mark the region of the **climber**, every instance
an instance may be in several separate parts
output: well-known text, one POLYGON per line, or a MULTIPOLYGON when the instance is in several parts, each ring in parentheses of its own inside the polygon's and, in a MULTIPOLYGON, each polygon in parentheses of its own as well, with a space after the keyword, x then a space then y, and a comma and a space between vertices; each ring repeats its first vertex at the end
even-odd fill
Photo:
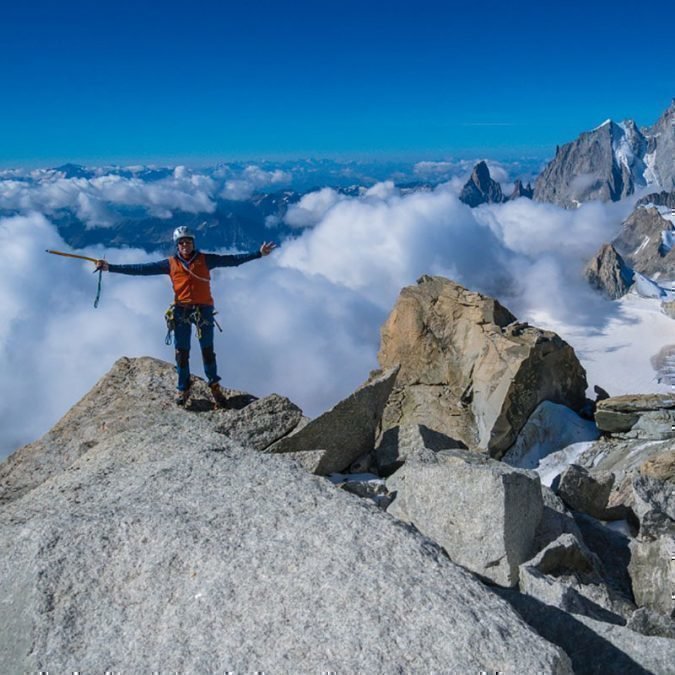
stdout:
POLYGON ((190 379, 189 356, 192 327, 194 323, 201 349, 204 368, 216 407, 227 407, 227 400, 220 386, 214 347, 214 304, 210 287, 210 270, 215 268, 236 266, 267 255, 277 246, 271 242, 264 242, 257 253, 226 255, 199 252, 195 247, 195 236, 187 226, 180 226, 173 232, 173 240, 176 246, 176 254, 169 258, 144 264, 113 265, 103 260, 96 260, 96 269, 130 275, 152 275, 167 274, 171 277, 174 293, 174 303, 166 313, 169 334, 173 330, 177 373, 178 377, 176 404, 186 406, 190 395, 190 379))

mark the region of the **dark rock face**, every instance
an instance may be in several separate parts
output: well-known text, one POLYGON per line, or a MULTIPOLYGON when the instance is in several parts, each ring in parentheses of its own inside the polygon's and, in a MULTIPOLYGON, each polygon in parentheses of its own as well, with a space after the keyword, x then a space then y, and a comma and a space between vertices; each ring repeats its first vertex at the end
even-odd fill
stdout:
POLYGON ((533 197, 534 191, 529 183, 524 187, 520 179, 517 179, 514 184, 514 188, 511 194, 508 198, 510 200, 514 200, 518 198, 523 197, 530 199, 534 198, 533 197))
POLYGON ((675 190, 675 145, 675 98, 670 105, 656 123, 651 127, 645 130, 645 134, 649 140, 648 152, 652 154, 651 161, 655 181, 664 191, 671 191, 675 190))
POLYGON ((589 200, 617 201, 634 193, 637 187, 653 185, 669 192, 675 187, 675 126, 675 99, 654 126, 640 129, 632 119, 618 124, 609 120, 592 131, 582 133, 576 140, 556 149, 556 155, 537 179, 534 190, 534 200, 555 203, 568 208, 574 208, 589 200))
POLYGON ((669 192, 665 191, 650 194, 637 201, 636 206, 647 206, 651 205, 658 206, 664 206, 675 210, 675 190, 669 192))
POLYGON ((603 293, 607 297, 611 299, 618 299, 627 293, 633 282, 634 274, 611 244, 604 244, 597 255, 588 263, 584 271, 584 275, 590 285, 603 293))
POLYGON ((460 193, 459 199, 471 207, 474 207, 484 203, 501 203, 505 201, 500 185, 490 177, 489 169, 484 161, 480 161, 474 168, 471 176, 460 193))
MULTIPOLYGON (((577 140, 563 146, 537 179, 534 190, 534 199, 538 201, 552 202, 568 208, 573 208, 586 201, 594 200, 609 201, 617 201, 634 192, 634 178, 627 166, 618 162, 614 152, 614 146, 618 139, 627 138, 624 129, 613 122, 608 122, 590 132, 582 133, 577 140)), ((647 145, 644 137, 639 133, 633 140, 635 145, 631 148, 634 153, 639 154, 638 148, 647 145)))

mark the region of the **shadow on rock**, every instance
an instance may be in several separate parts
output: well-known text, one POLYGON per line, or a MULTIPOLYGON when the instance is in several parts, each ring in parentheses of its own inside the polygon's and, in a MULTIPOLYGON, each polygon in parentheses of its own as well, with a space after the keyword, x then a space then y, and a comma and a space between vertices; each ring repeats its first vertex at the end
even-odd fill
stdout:
POLYGON ((545 639, 563 649, 571 659, 575 673, 631 673, 637 675, 647 674, 651 672, 638 664, 629 656, 589 627, 573 615, 542 602, 534 598, 515 591, 493 588, 494 592, 511 604, 524 621, 545 639))

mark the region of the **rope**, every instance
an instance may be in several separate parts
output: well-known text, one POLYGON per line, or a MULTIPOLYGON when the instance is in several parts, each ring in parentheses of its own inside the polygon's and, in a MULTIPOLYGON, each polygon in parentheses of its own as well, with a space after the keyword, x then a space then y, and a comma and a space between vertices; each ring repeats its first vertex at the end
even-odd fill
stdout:
POLYGON ((203 282, 210 283, 210 279, 204 278, 199 276, 192 271, 189 267, 183 260, 183 259, 178 256, 176 257, 184 269, 186 271, 194 278, 203 282))
POLYGON ((102 279, 102 269, 98 269, 100 270, 95 270, 95 272, 98 271, 98 277, 97 292, 96 297, 94 303, 94 308, 98 308, 101 293, 102 279))

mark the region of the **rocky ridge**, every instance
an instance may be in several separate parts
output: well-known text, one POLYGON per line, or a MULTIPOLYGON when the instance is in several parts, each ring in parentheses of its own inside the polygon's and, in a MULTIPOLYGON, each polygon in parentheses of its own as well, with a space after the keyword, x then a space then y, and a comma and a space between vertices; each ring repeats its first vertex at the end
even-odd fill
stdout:
POLYGON ((576 140, 557 148, 554 159, 547 165, 537 179, 534 189, 534 200, 555 203, 567 208, 576 208, 582 203, 592 200, 617 201, 635 193, 636 189, 651 186, 668 191, 675 189, 675 168, 673 162, 675 150, 675 99, 652 127, 639 128, 633 120, 627 120, 618 124, 610 120, 591 131, 582 133, 576 140))
POLYGON ((153 359, 123 359, 46 435, 0 463, 1 614, 0 661, 14 671, 94 669, 460 671, 547 672, 668 672, 675 658, 668 551, 672 538, 673 440, 665 437, 661 417, 672 415, 672 401, 655 397, 610 398, 598 404, 597 423, 604 432, 553 485, 555 492, 540 484, 539 474, 502 463, 490 439, 513 438, 525 454, 536 435, 522 432, 553 391, 565 398, 547 411, 575 415, 583 401, 583 372, 558 337, 522 324, 500 304, 437 277, 423 277, 418 285, 404 290, 382 333, 381 365, 400 355, 393 369, 373 373, 363 387, 312 422, 290 400, 276 394, 260 398, 228 390, 229 409, 211 410, 206 385, 197 378, 187 410, 172 405, 173 367, 153 359), (427 403, 401 406, 420 385, 440 389, 433 414, 420 417, 427 403), (626 518, 632 534, 619 534, 603 525, 607 518, 626 518), (607 430, 607 411, 623 415, 621 430, 607 430), (388 456, 388 477, 350 473, 376 470, 388 456), (467 431, 461 442, 450 429, 467 431), (318 475, 336 469, 330 481, 318 475))

